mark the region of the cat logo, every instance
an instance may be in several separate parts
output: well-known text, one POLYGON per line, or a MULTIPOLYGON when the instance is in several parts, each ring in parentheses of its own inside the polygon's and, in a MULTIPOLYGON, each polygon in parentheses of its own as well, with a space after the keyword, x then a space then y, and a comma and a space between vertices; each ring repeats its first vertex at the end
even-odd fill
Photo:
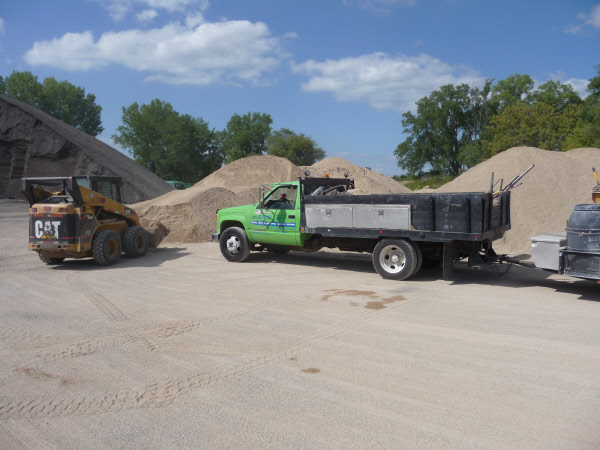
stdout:
POLYGON ((35 234, 36 238, 45 239, 59 239, 59 229, 60 221, 43 221, 39 220, 35 222, 35 234))

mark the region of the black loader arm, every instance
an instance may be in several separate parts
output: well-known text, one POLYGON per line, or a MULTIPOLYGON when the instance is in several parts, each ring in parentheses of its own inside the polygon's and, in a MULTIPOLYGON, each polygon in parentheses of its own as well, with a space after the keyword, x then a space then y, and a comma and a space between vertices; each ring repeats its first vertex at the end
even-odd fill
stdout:
POLYGON ((66 196, 67 192, 73 199, 74 206, 81 206, 83 202, 77 181, 74 177, 38 177, 34 178, 21 178, 21 191, 31 206, 44 200, 54 194, 43 187, 55 187, 62 191, 66 196))

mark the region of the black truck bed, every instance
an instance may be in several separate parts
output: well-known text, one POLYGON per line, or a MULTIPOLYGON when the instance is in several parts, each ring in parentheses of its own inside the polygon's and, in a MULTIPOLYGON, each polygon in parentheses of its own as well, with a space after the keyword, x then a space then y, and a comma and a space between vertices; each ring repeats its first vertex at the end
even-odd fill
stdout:
POLYGON ((312 233, 326 236, 368 238, 377 238, 382 236, 397 237, 407 237, 415 241, 449 242, 454 241, 492 241, 500 238, 511 228, 510 217, 510 192, 501 192, 495 199, 490 192, 484 193, 458 193, 366 195, 302 195, 301 225, 305 233, 312 233))

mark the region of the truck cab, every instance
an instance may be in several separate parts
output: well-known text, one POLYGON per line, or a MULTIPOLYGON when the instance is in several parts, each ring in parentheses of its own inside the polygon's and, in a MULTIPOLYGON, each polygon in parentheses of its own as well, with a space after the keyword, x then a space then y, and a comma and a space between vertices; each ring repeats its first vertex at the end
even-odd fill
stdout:
MULTIPOLYGON (((307 250, 306 241, 312 238, 312 233, 306 233, 301 225, 303 220, 303 197, 308 195, 321 196, 349 195, 349 191, 354 188, 354 180, 346 178, 313 178, 303 177, 296 181, 263 185, 259 186, 259 200, 256 204, 217 210, 217 232, 212 235, 213 241, 219 241, 223 232, 230 228, 237 228, 237 233, 243 232, 249 244, 251 250, 265 250, 281 252, 293 249, 300 250, 307 250)), ((244 240, 236 236, 228 237, 229 247, 225 246, 224 256, 231 261, 241 261, 247 257, 247 252, 240 252, 240 247, 244 240), (226 251, 230 247, 233 253, 226 251)))

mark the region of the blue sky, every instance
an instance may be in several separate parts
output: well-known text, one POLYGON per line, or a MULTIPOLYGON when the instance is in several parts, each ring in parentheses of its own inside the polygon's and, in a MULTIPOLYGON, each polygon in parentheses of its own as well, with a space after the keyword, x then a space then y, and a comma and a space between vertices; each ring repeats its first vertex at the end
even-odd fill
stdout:
POLYGON ((7 76, 13 71, 31 71, 41 79, 50 76, 84 87, 102 107, 103 134, 99 137, 107 142, 121 123, 121 108, 134 102, 147 103, 155 97, 171 103, 177 111, 205 119, 214 129, 222 130, 233 113, 259 112, 272 114, 274 130, 283 127, 312 136, 329 156, 336 156, 390 175, 401 173, 392 152, 404 138, 400 114, 414 107, 414 102, 446 83, 480 85, 487 78, 503 79, 514 73, 528 74, 539 84, 551 79, 570 83, 584 96, 587 80, 597 74, 593 66, 600 63, 600 2, 596 0, 495 1, 479 0, 149 0, 0 0, 0 75, 7 76))

